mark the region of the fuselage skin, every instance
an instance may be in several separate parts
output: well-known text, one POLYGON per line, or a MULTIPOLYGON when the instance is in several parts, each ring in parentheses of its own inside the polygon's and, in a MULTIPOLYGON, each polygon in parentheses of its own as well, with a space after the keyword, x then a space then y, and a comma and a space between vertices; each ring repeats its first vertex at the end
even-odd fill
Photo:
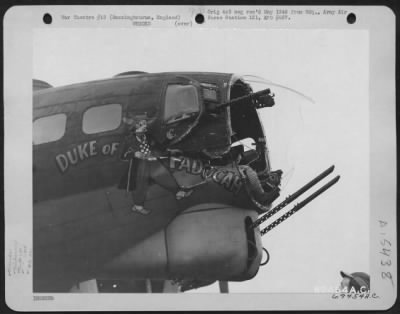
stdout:
MULTIPOLYGON (((131 210, 133 203, 131 192, 117 187, 129 168, 129 161, 120 160, 119 149, 128 129, 122 120, 120 125, 114 130, 87 135, 82 129, 83 114, 90 108, 108 104, 121 104, 123 117, 145 112, 158 119, 163 110, 163 97, 166 86, 181 75, 202 83, 213 84, 218 87, 220 102, 227 102, 232 75, 215 73, 163 73, 151 75, 136 75, 42 90, 34 92, 34 120, 56 114, 65 114, 67 118, 65 133, 60 140, 33 146, 33 199, 34 291, 64 291, 77 282, 96 277, 105 264, 150 236, 164 229, 179 215, 189 208, 206 204, 221 204, 226 207, 243 208, 254 219, 257 215, 240 181, 240 174, 234 164, 219 166, 208 169, 202 160, 192 157, 195 150, 211 142, 216 143, 213 153, 226 151, 230 147, 229 111, 225 110, 218 116, 204 116, 183 143, 187 147, 191 157, 167 158, 152 167, 152 180, 147 195, 146 205, 152 212, 148 215, 142 215, 131 210), (165 172, 160 171, 160 166, 167 167, 178 182, 183 185, 196 184, 204 180, 208 183, 201 186, 187 199, 177 200, 175 196, 175 187, 161 184, 165 178, 165 172), (211 119, 215 119, 214 123, 207 123, 211 119)), ((206 206, 202 210, 213 210, 206 206)), ((159 135, 164 130, 160 126, 159 135)))

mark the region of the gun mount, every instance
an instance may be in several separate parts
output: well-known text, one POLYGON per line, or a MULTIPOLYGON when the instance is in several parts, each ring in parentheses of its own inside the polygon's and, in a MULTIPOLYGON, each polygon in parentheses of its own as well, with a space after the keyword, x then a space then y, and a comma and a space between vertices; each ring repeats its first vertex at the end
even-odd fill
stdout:
MULTIPOLYGON (((255 228, 262 224, 265 221, 280 211, 323 179, 333 172, 335 166, 331 166, 319 175, 302 187, 279 204, 254 221, 250 228, 255 228)), ((292 209, 269 225, 261 230, 261 235, 263 235, 270 231, 302 208, 310 202, 328 189, 336 183, 337 183, 341 176, 337 176, 308 197, 299 203, 295 205, 292 209)))
POLYGON ((271 94, 271 90, 268 88, 263 90, 245 95, 240 97, 235 98, 227 102, 219 104, 210 104, 208 107, 209 110, 214 111, 218 111, 222 109, 230 106, 245 105, 251 103, 256 109, 260 109, 266 107, 271 107, 275 105, 274 94, 271 94))

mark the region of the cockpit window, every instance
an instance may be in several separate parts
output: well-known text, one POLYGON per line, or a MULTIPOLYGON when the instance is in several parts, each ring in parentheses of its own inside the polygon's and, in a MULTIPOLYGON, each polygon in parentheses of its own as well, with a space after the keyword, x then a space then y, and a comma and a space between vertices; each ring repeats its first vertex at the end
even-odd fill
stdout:
POLYGON ((194 86, 190 85, 185 85, 173 84, 168 86, 166 91, 165 102, 164 121, 170 123, 185 119, 193 116, 194 114, 199 112, 200 110, 198 95, 197 90, 194 86))
POLYGON ((122 106, 119 104, 108 104, 106 105, 98 106, 89 108, 84 114, 83 117, 82 127, 84 132, 87 134, 91 134, 108 131, 115 130, 120 126, 122 118, 122 106))
POLYGON ((33 122, 33 144, 36 145, 44 143, 52 142, 61 139, 65 132, 66 128, 66 122, 67 118, 66 114, 57 114, 49 116, 43 117, 38 119, 33 122))

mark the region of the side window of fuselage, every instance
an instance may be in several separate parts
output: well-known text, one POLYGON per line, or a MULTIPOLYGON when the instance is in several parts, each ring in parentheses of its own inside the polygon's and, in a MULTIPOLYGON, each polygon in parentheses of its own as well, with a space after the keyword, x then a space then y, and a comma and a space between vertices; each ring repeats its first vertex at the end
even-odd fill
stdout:
POLYGON ((84 112, 83 117, 82 126, 83 132, 87 134, 91 134, 103 132, 110 131, 117 129, 120 125, 122 120, 122 106, 119 104, 108 104, 99 106, 91 107, 84 112))
POLYGON ((56 141, 62 138, 65 133, 67 116, 63 113, 57 114, 43 117, 36 119, 33 123, 33 144, 36 145, 56 141))

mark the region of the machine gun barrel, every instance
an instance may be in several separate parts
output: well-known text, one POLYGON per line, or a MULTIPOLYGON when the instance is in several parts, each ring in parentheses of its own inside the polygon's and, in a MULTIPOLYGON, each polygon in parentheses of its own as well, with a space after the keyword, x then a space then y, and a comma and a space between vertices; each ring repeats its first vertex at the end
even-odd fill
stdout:
POLYGON ((252 100, 253 105, 257 108, 270 107, 271 107, 275 104, 274 101, 273 96, 271 96, 271 92, 269 88, 263 90, 233 99, 228 102, 220 104, 219 104, 214 108, 217 109, 222 109, 226 107, 235 105, 252 100))
POLYGON ((291 195, 290 195, 283 201, 275 207, 263 215, 255 221, 253 223, 250 227, 251 228, 255 228, 282 209, 300 196, 331 173, 332 173, 334 169, 334 165, 333 165, 327 169, 308 183, 291 195))
POLYGON ((325 191, 336 183, 337 183, 341 176, 337 176, 315 192, 305 199, 293 207, 292 209, 269 225, 262 230, 261 231, 261 235, 265 235, 266 233, 270 231, 298 211, 314 199, 325 191))

